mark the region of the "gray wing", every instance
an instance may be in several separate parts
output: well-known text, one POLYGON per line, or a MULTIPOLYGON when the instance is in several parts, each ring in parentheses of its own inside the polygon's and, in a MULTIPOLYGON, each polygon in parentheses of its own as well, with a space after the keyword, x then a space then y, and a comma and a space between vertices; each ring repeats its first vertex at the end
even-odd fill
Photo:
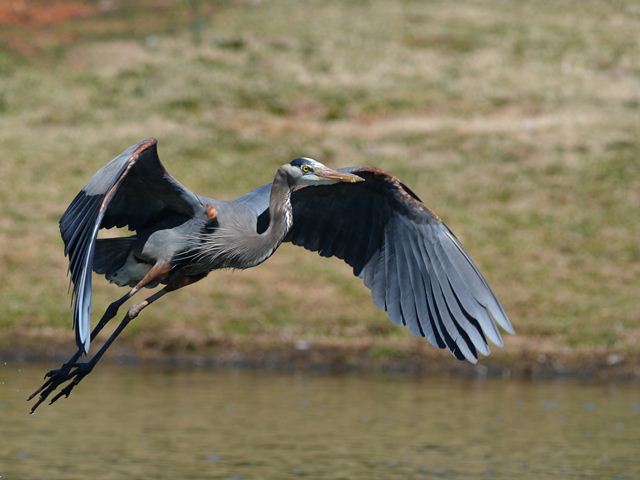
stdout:
POLYGON ((90 318, 92 289, 91 278, 97 233, 100 228, 128 226, 132 230, 141 229, 168 216, 192 217, 200 206, 198 198, 169 175, 161 164, 157 154, 157 140, 152 138, 142 141, 130 147, 101 168, 80 191, 60 219, 60 230, 65 246, 64 252, 69 258, 69 269, 73 286, 73 320, 78 346, 88 353, 90 338, 90 318))
MULTIPOLYGON (((513 329, 502 307, 486 281, 451 231, 412 191, 397 179, 381 170, 367 167, 354 167, 341 170, 355 173, 366 180, 360 183, 305 187, 292 193, 291 200, 293 211, 293 226, 285 240, 319 253, 323 256, 335 256, 347 262, 371 291, 374 304, 383 309, 394 323, 405 326, 415 335, 426 337, 431 344, 439 348, 448 348, 457 358, 477 362, 477 352, 489 355, 487 337, 498 346, 503 345, 497 325, 513 335, 513 329)), ((266 211, 259 222, 265 220, 266 211)))

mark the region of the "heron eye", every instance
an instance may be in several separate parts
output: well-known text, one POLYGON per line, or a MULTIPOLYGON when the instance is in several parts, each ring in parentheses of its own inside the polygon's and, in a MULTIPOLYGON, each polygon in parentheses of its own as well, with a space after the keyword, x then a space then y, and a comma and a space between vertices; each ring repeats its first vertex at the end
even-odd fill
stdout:
POLYGON ((309 173, 311 170, 309 166, 307 165, 303 165, 301 168, 302 172, 305 173, 309 173))

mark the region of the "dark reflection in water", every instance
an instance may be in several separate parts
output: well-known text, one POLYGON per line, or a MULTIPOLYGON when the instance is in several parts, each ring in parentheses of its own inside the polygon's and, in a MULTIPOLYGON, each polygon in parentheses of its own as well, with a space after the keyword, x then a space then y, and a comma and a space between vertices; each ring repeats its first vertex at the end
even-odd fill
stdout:
POLYGON ((284 479, 288 478, 365 479, 640 479, 640 394, 637 384, 583 384, 571 381, 535 382, 430 378, 420 380, 374 376, 327 377, 242 371, 184 370, 100 366, 69 398, 30 417, 25 396, 39 384, 45 366, 0 365, 0 475, 3 479, 284 479))

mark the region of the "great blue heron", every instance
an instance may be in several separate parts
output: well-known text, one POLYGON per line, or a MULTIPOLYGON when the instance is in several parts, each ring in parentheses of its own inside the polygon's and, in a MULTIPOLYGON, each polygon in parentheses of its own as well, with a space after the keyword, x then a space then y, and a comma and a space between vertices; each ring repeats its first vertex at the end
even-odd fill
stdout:
POLYGON ((267 260, 283 242, 291 242, 327 257, 336 256, 348 263, 371 291, 374 304, 383 309, 394 323, 405 326, 415 335, 426 337, 434 347, 449 349, 456 358, 476 362, 478 353, 489 355, 487 338, 500 347, 503 343, 497 325, 513 335, 512 326, 492 290, 451 231, 404 183, 378 168, 353 167, 334 170, 310 158, 298 158, 277 168, 273 183, 262 186, 233 201, 222 201, 192 193, 175 180, 159 162, 156 139, 146 139, 123 152, 100 169, 81 190, 61 217, 60 227, 73 285, 73 317, 78 350, 64 365, 45 374, 45 383, 28 398, 40 395, 31 412, 61 385, 70 380, 51 400, 50 404, 69 393, 89 373, 128 323, 146 307, 168 293, 198 281, 217 268, 247 269, 267 260), (92 271, 105 275, 110 282, 133 288, 110 305, 94 329, 90 330, 92 271), (117 328, 89 361, 77 362, 89 349, 90 342, 117 313, 118 308, 144 287, 155 287, 161 283, 166 286, 130 308, 117 328), (97 240, 99 229, 126 226, 136 233, 132 236, 97 240))

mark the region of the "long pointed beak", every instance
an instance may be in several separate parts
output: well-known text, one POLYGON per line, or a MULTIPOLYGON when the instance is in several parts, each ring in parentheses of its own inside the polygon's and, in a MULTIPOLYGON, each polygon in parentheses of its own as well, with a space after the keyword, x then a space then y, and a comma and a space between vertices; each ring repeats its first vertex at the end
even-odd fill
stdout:
POLYGON ((314 172, 318 177, 326 179, 340 182, 353 183, 362 182, 366 180, 356 175, 344 172, 342 172, 326 167, 316 168, 314 172))

